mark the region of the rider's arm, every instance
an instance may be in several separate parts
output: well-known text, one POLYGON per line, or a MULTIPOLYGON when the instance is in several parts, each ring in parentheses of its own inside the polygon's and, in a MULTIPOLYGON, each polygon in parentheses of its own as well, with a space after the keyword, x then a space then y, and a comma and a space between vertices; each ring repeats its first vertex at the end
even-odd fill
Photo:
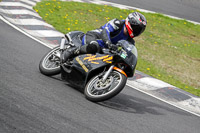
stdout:
POLYGON ((122 29, 123 23, 122 21, 117 19, 114 19, 108 22, 108 23, 101 27, 103 29, 102 34, 102 39, 103 41, 107 46, 112 43, 111 40, 110 34, 115 31, 119 30, 121 27, 122 29))

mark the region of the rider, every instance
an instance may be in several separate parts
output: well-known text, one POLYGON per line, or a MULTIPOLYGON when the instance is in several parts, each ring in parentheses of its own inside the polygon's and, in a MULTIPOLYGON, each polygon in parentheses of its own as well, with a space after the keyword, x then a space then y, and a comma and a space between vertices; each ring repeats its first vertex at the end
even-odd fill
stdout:
POLYGON ((102 47, 107 48, 109 48, 114 50, 118 49, 116 45, 119 40, 125 40, 129 41, 133 44, 134 44, 134 40, 131 38, 133 38, 140 35, 142 33, 143 33, 146 27, 147 22, 146 19, 141 13, 137 12, 132 12, 134 13, 130 13, 126 19, 127 20, 122 20, 114 19, 110 21, 103 26, 102 26, 98 29, 90 31, 89 31, 84 35, 82 37, 82 46, 78 47, 73 47, 65 51, 62 58, 63 62, 68 61, 66 60, 80 54, 84 54, 88 53, 95 54, 96 52, 100 52, 102 47))

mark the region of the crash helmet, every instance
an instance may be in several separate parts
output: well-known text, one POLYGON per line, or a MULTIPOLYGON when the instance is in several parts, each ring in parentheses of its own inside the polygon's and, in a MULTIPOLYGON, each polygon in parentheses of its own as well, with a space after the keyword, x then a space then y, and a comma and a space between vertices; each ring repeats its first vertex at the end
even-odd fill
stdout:
POLYGON ((133 38, 140 35, 142 33, 143 33, 146 27, 147 22, 145 16, 138 12, 132 12, 134 13, 130 13, 126 19, 125 21, 125 25, 127 29, 128 33, 131 38, 133 38))

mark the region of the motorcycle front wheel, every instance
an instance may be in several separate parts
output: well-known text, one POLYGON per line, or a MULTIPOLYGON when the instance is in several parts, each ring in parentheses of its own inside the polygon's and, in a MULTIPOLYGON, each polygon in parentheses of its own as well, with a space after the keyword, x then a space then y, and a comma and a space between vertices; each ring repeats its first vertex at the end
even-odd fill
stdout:
POLYGON ((89 100, 93 102, 99 102, 107 100, 115 96, 123 89, 126 84, 127 78, 126 76, 117 71, 112 71, 108 77, 105 82, 102 82, 102 78, 104 77, 101 77, 98 75, 92 78, 91 79, 87 84, 84 91, 85 97, 89 100))
POLYGON ((60 65, 60 49, 59 47, 55 47, 42 58, 39 64, 39 69, 41 73, 47 76, 51 76, 55 75, 60 74, 61 70, 60 65))

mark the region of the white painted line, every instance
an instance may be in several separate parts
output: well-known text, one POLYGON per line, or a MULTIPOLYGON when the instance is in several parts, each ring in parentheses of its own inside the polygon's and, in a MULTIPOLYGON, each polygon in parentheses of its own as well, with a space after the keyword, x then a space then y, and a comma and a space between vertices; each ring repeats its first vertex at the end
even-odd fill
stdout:
POLYGON ((32 39, 40 43, 49 48, 53 48, 53 46, 51 46, 37 39, 29 34, 25 32, 21 29, 11 23, 5 19, 0 15, 0 19, 15 29, 19 31, 32 39))
POLYGON ((181 20, 185 20, 194 24, 200 25, 200 23, 198 22, 197 22, 190 20, 186 20, 186 19, 173 16, 169 15, 163 14, 165 16, 176 19, 181 20))
MULTIPOLYGON (((154 78, 148 77, 144 77, 144 78, 133 80, 135 81, 131 80, 128 80, 127 82, 129 85, 136 86, 142 90, 146 91, 150 91, 157 90, 163 88, 175 88, 173 89, 178 88, 165 82, 154 78)), ((176 91, 182 94, 187 95, 187 96, 192 98, 192 95, 191 94, 181 90, 182 89, 178 90, 180 89, 176 89, 176 91)), ((198 98, 199 100, 199 105, 200 103, 200 98, 198 98)))
POLYGON ((192 114, 196 116, 200 117, 200 114, 198 114, 194 112, 188 110, 182 107, 175 105, 177 104, 171 103, 158 97, 144 91, 135 87, 133 88, 133 86, 127 83, 126 85, 136 90, 150 96, 161 101, 173 106, 177 108, 192 114))
MULTIPOLYGON (((138 10, 142 12, 151 13, 156 13, 156 12, 148 10, 147 10, 140 8, 129 6, 118 4, 110 2, 103 1, 99 0, 95 0, 96 2, 94 3, 105 4, 109 4, 115 7, 117 7, 123 9, 134 9, 138 10)), ((171 15, 163 14, 165 16, 172 18, 181 20, 185 20, 192 23, 196 24, 200 24, 199 22, 196 22, 191 20, 187 20, 183 18, 176 17, 171 15)))
POLYGON ((22 3, 16 2, 11 2, 13 3, 9 2, 0 2, 0 6, 19 6, 27 8, 32 10, 32 6, 29 6, 22 3))
MULTIPOLYGON (((96 4, 105 5, 110 5, 114 7, 117 7, 121 9, 131 9, 138 10, 142 12, 151 13, 156 13, 156 12, 148 10, 142 9, 143 8, 138 8, 136 7, 123 5, 110 2, 98 0, 92 0, 94 1, 90 0, 87 0, 89 1, 88 2, 96 4)), ((192 23, 197 24, 199 24, 200 26, 200 23, 198 22, 197 22, 190 20, 186 20, 186 19, 173 16, 165 14, 162 15, 172 18, 181 20, 185 20, 192 23)), ((87 2, 88 1, 77 0, 60 0, 63 1, 70 1, 83 2, 87 2)))
MULTIPOLYGON (((123 5, 110 2, 98 0, 95 0, 91 1, 93 0, 88 0, 89 2, 102 5, 103 4, 110 5, 114 7, 117 7, 121 9, 131 9, 138 10, 142 12, 151 13, 156 13, 156 12, 148 10, 142 9, 143 8, 138 8, 136 7, 123 5)), ((165 16, 172 18, 181 20, 185 20, 192 23, 196 24, 200 24, 199 22, 196 22, 191 20, 187 20, 183 18, 176 17, 171 15, 163 14, 165 16)), ((75 1, 79 2, 81 0, 61 0, 64 1, 75 1)))
POLYGON ((51 27, 53 28, 53 26, 44 22, 40 20, 34 19, 14 19, 6 17, 5 18, 7 19, 11 22, 18 25, 41 25, 51 27))
POLYGON ((192 98, 182 101, 177 104, 179 104, 183 105, 185 107, 191 108, 197 112, 199 112, 200 110, 200 98, 196 98, 192 97, 192 98))
POLYGON ((71 1, 80 2, 84 2, 84 0, 60 0, 63 1, 71 1))
POLYGON ((42 0, 33 0, 31 1, 39 2, 42 0))
POLYGON ((104 4, 109 5, 120 8, 121 9, 135 9, 143 12, 154 13, 156 12, 152 11, 151 11, 139 8, 125 5, 115 3, 104 1, 99 0, 95 0, 96 2, 94 3, 104 4))
POLYGON ((129 80, 127 80, 127 83, 133 86, 137 86, 139 88, 143 90, 150 91, 156 90, 160 89, 153 86, 151 86, 147 84, 142 84, 144 83, 137 82, 137 80, 133 81, 129 80))
POLYGON ((99 4, 104 5, 102 4, 110 5, 114 7, 116 7, 122 9, 127 9, 128 7, 129 6, 124 6, 117 4, 115 4, 110 2, 102 1, 104 2, 98 1, 91 1, 89 2, 95 4, 99 4))
POLYGON ((65 35, 57 31, 49 30, 24 30, 27 32, 33 35, 33 36, 40 37, 62 37, 65 35))
POLYGON ((149 77, 145 77, 143 78, 132 81, 131 80, 127 82, 129 83, 135 86, 135 85, 140 86, 142 86, 140 87, 144 89, 142 90, 156 90, 161 88, 170 87, 175 87, 167 83, 157 79, 149 77))
POLYGON ((2 9, 3 12, 8 14, 19 15, 31 15, 41 18, 38 14, 25 9, 19 10, 14 10, 2 9))
POLYGON ((31 5, 33 6, 37 5, 35 4, 37 3, 29 0, 20 0, 20 1, 31 5))

